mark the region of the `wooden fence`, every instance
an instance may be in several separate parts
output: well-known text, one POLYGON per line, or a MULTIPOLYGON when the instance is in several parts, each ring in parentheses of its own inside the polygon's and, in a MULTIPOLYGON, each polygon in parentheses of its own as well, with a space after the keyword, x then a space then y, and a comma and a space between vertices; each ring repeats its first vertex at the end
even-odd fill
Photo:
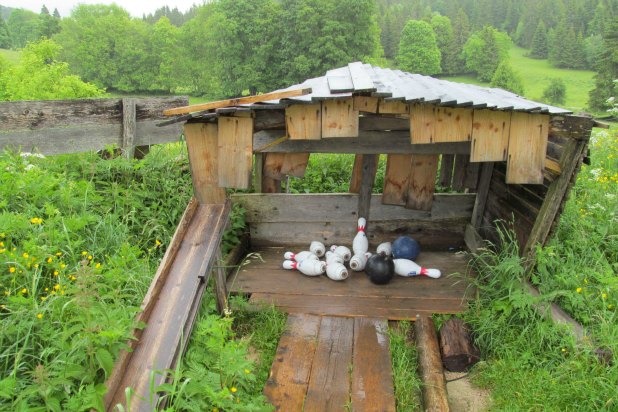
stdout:
POLYGON ((165 109, 188 105, 188 97, 156 97, 152 98, 118 98, 42 101, 0 102, 0 150, 11 148, 27 152, 35 152, 47 155, 101 150, 112 145, 120 147, 126 155, 132 157, 136 148, 178 140, 182 130, 182 124, 178 123, 160 127, 156 125, 167 119, 162 113, 165 109))

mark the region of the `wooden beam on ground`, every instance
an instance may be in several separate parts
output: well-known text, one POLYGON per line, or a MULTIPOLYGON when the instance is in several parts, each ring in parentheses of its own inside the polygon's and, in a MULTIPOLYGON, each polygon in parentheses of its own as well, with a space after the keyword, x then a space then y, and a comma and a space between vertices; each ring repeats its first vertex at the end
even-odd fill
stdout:
POLYGON ((434 324, 431 318, 427 316, 420 316, 414 323, 414 327, 417 346, 419 357, 419 365, 423 383, 422 389, 424 404, 424 411, 435 412, 449 412, 449 407, 446 386, 446 382, 444 376, 437 335, 434 324))
POLYGON ((302 411, 305 398, 310 379, 311 369, 317 345, 317 338, 320 327, 321 318, 317 316, 302 314, 288 316, 286 329, 281 337, 270 373, 264 389, 264 394, 277 410, 284 411, 302 411))
POLYGON ((439 335, 442 363, 447 371, 458 372, 462 372, 467 371, 480 360, 480 352, 477 347, 473 344, 470 332, 469 326, 463 322, 460 318, 455 317, 451 317, 441 326, 439 335))
POLYGON ((164 110, 163 113, 166 116, 179 115, 203 111, 232 106, 236 106, 246 104, 262 102, 270 100, 276 100, 305 95, 311 93, 311 88, 304 88, 302 89, 298 89, 279 91, 257 95, 228 99, 206 103, 192 105, 164 110))
POLYGON ((395 412, 395 403, 388 335, 388 324, 386 319, 366 318, 354 318, 354 348, 352 370, 352 378, 351 409, 356 412, 372 411, 395 412))

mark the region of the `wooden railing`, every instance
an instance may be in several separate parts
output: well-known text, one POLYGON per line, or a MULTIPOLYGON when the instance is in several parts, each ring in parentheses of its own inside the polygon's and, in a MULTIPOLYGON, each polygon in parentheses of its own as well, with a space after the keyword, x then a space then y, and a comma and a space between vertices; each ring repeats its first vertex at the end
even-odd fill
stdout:
POLYGON ((178 123, 160 127, 156 125, 167 119, 162 113, 165 109, 188 105, 188 97, 153 97, 151 98, 119 98, 35 101, 0 102, 0 150, 11 148, 27 152, 35 152, 47 155, 101 150, 114 145, 122 149, 127 156, 132 156, 136 147, 177 141, 182 132, 182 125, 178 123))

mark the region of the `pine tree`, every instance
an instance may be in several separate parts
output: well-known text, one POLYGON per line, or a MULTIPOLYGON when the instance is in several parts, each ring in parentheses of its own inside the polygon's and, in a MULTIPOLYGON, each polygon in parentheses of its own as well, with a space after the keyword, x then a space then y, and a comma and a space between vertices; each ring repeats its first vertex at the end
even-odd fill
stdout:
POLYGON ((9 49, 11 46, 11 39, 8 27, 6 23, 2 17, 0 17, 0 49, 9 49))
POLYGON ((456 47, 451 21, 448 17, 437 14, 434 14, 431 20, 431 24, 435 34, 438 47, 441 53, 441 74, 452 74, 456 73, 458 56, 461 52, 461 50, 457 50, 456 47))
POLYGON ((463 48, 470 36, 471 30, 468 17, 463 8, 459 8, 456 16, 452 21, 454 40, 454 52, 456 56, 453 72, 456 73, 464 73, 466 70, 466 63, 463 54, 463 48))
POLYGON ((611 97, 618 98, 618 82, 614 81, 618 78, 618 21, 615 20, 608 25, 604 34, 604 50, 598 63, 598 71, 595 77, 595 87, 589 94, 589 105, 592 110, 605 110, 609 108, 609 103, 606 101, 611 97))
POLYGON ((548 54, 548 47, 547 30, 543 21, 541 19, 535 31, 534 35, 532 39, 530 52, 528 56, 535 58, 543 59, 547 58, 548 54))
POLYGON ((491 80, 491 86, 501 88, 510 91, 519 95, 523 95, 524 93, 523 83, 521 78, 518 73, 515 72, 508 61, 509 60, 503 60, 497 68, 491 80))

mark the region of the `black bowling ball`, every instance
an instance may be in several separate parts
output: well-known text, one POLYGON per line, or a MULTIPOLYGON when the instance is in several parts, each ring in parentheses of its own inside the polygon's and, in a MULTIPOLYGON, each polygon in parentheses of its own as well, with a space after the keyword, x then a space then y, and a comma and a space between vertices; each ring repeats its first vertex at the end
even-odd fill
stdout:
POLYGON ((394 274, 394 265, 393 261, 390 257, 379 254, 373 255, 369 258, 365 267, 365 273, 368 275, 371 282, 378 285, 383 285, 389 283, 394 274))

